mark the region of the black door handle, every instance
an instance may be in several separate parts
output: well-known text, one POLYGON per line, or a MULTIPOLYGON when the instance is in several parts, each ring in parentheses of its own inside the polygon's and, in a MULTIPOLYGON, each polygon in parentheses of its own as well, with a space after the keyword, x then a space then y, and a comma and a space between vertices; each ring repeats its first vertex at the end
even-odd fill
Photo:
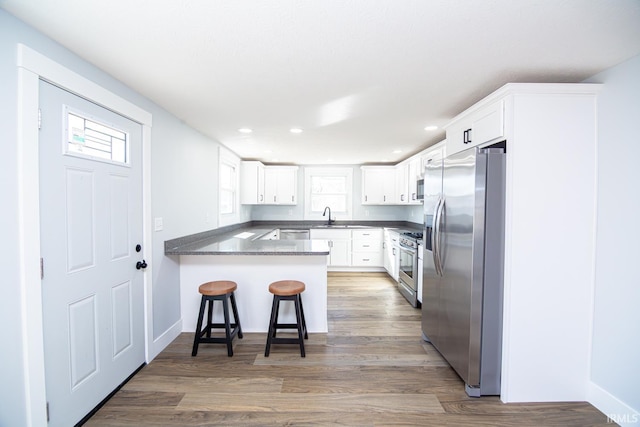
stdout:
POLYGON ((147 268, 148 265, 147 264, 145 260, 143 259, 142 261, 138 261, 136 264, 136 269, 138 269, 138 270, 147 268))

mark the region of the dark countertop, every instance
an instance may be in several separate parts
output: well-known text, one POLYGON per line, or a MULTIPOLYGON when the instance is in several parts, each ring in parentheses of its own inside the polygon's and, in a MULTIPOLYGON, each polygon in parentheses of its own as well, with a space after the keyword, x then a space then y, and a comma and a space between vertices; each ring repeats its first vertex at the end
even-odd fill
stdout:
MULTIPOLYGON (((165 241, 165 255, 308 255, 329 255, 329 249, 327 241, 323 240, 259 240, 260 237, 276 229, 327 229, 326 223, 314 221, 292 221, 288 222, 272 221, 254 221, 234 225, 165 241)), ((394 228, 405 230, 415 231, 420 229, 420 225, 402 221, 341 221, 333 224, 329 229, 343 229, 351 227, 394 228)))

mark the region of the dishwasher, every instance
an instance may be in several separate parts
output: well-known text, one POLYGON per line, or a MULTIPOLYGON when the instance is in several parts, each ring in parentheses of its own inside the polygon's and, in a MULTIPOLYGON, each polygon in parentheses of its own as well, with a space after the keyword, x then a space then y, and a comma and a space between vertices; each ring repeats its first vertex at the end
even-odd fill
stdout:
POLYGON ((308 229, 280 229, 279 236, 279 240, 310 240, 310 233, 308 229))

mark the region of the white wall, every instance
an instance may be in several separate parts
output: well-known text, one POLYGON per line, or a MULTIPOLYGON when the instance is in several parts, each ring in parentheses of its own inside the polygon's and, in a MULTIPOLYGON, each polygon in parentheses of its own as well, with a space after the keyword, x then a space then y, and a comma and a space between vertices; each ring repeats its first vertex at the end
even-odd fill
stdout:
MULTIPOLYGON (((353 211, 352 220, 371 221, 388 221, 405 220, 418 223, 422 221, 418 212, 422 213, 422 205, 414 207, 404 206, 395 206, 361 205, 362 193, 362 175, 360 166, 356 165, 346 166, 353 168, 353 211)), ((299 168, 298 173, 298 197, 299 203, 295 206, 260 205, 252 206, 251 217, 252 220, 304 220, 304 166, 299 168)), ((332 214, 332 217, 336 216, 338 221, 341 220, 339 214, 332 214)))
POLYGON ((640 423, 640 394, 638 387, 640 380, 640 270, 638 266, 640 259, 640 143, 638 128, 640 117, 640 55, 591 78, 587 82, 605 83, 598 100, 598 183, 595 283, 595 302, 594 306, 590 401, 602 411, 613 416, 613 420, 621 424, 628 422, 640 423))
POLYGON ((19 249, 22 240, 18 234, 20 227, 18 165, 17 107, 18 101, 17 44, 21 43, 48 56, 52 60, 96 83, 154 115, 151 138, 152 200, 152 217, 163 217, 164 231, 152 233, 153 258, 149 259, 152 281, 153 313, 152 338, 159 338, 168 331, 180 331, 179 269, 176 260, 164 256, 163 240, 216 228, 217 214, 207 223, 205 212, 217 212, 217 150, 220 144, 203 136, 161 108, 0 9, 0 138, 2 149, 0 160, 0 198, 3 207, 0 211, 0 219, 2 296, 0 300, 0 337, 2 360, 0 364, 0 426, 29 425, 40 421, 29 418, 31 413, 44 414, 44 402, 38 402, 38 409, 28 407, 33 390, 27 390, 29 370, 25 368, 26 353, 24 308, 29 302, 24 299, 24 289, 20 288, 21 276, 19 249))

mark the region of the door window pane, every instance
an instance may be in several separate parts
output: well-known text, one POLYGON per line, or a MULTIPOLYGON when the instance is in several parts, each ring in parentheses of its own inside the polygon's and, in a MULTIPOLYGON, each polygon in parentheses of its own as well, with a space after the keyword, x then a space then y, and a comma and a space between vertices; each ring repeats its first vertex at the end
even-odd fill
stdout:
POLYGON ((66 129, 67 139, 65 147, 65 153, 72 155, 76 155, 125 164, 129 164, 128 151, 128 134, 122 131, 80 115, 78 113, 67 111, 66 120, 66 129))

